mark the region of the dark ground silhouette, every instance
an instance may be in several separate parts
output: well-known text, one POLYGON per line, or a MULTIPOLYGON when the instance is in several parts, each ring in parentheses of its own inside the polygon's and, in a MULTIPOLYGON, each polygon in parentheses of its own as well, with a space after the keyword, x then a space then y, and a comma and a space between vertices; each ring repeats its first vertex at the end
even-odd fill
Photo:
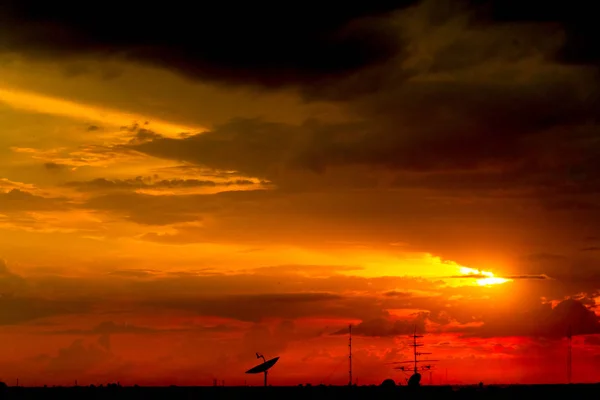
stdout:
POLYGON ((164 399, 172 400, 183 399, 224 399, 241 399, 281 400, 304 399, 312 400, 327 399, 342 399, 346 400, 361 399, 371 400, 383 399, 511 399, 545 400, 550 398, 571 399, 600 399, 600 383, 583 385, 553 385, 473 386, 459 387, 439 386, 423 387, 412 389, 405 386, 393 387, 367 386, 352 387, 342 386, 268 387, 119 387, 115 386, 103 387, 59 387, 39 388, 11 387, 0 389, 0 398, 5 399, 67 400, 72 399, 137 399, 141 400, 164 399))

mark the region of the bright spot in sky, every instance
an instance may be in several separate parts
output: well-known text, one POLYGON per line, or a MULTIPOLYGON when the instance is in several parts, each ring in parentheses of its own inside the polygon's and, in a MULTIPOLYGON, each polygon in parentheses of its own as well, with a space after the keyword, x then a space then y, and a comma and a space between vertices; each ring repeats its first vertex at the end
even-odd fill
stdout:
POLYGON ((510 279, 495 277, 493 273, 471 268, 465 267, 460 267, 461 274, 466 275, 475 275, 482 278, 476 280, 476 283, 481 286, 487 286, 491 285, 500 284, 510 281, 510 279))

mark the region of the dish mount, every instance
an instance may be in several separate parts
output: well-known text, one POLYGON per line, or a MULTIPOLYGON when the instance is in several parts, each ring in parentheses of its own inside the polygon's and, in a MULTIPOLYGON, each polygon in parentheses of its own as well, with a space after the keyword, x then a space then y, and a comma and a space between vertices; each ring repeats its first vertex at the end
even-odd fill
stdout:
POLYGON ((246 371, 246 374, 253 374, 264 373, 264 385, 266 388, 267 384, 268 370, 276 364, 280 357, 276 357, 267 361, 263 355, 259 353, 256 353, 256 357, 259 359, 262 358, 264 362, 246 371))

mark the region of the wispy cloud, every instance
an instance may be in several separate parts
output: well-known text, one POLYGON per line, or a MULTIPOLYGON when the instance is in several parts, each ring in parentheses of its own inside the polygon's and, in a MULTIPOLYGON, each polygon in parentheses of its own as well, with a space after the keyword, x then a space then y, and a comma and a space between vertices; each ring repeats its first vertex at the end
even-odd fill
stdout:
POLYGON ((154 118, 151 116, 124 112, 111 109, 77 103, 63 99, 51 97, 14 88, 0 87, 0 101, 13 108, 26 111, 61 116, 91 122, 99 122, 105 125, 111 125, 117 128, 129 125, 134 121, 138 121, 143 122, 148 121, 153 130, 164 135, 173 136, 178 136, 183 133, 203 131, 203 128, 195 126, 186 126, 154 118))
MULTIPOLYGON (((498 276, 494 276, 497 278, 510 280, 527 279, 540 280, 544 280, 553 279, 548 276, 544 274, 538 275, 514 275, 498 276)), ((486 279, 490 276, 483 274, 465 274, 461 275, 449 276, 443 278, 445 279, 486 279)))

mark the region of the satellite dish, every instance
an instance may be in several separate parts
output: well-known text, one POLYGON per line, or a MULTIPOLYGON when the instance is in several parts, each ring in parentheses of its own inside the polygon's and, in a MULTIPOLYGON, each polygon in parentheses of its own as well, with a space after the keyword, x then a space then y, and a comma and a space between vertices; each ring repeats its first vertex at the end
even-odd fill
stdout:
POLYGON ((267 380, 268 370, 276 364, 280 357, 276 357, 267 361, 263 355, 256 353, 257 358, 262 358, 264 362, 252 368, 245 372, 247 374, 253 374, 264 373, 264 386, 267 386, 267 380))

